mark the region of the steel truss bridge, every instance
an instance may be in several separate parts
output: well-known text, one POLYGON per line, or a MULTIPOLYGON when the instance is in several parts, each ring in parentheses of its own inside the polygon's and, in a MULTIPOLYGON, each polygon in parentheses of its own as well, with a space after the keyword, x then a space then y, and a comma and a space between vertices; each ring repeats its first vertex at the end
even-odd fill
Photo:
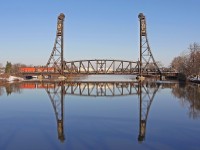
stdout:
POLYGON ((138 70, 138 62, 129 61, 117 60, 104 60, 97 59, 93 60, 84 60, 65 62, 65 64, 64 73, 75 74, 137 74, 138 70))
POLYGON ((177 73, 173 71, 167 71, 163 72, 158 66, 153 56, 153 54, 150 48, 147 36, 147 32, 146 28, 147 26, 145 17, 141 12, 138 16, 140 24, 140 46, 139 51, 140 57, 138 61, 117 60, 111 59, 110 60, 106 59, 83 60, 71 61, 66 61, 63 56, 64 56, 64 45, 63 41, 64 35, 64 22, 65 16, 62 12, 58 17, 57 22, 57 29, 56 36, 54 44, 53 49, 47 63, 44 67, 43 71, 25 72, 20 72, 23 74, 29 74, 33 75, 35 74, 48 75, 50 76, 54 74, 58 74, 64 76, 68 76, 68 74, 120 74, 124 75, 129 74, 136 74, 141 76, 144 75, 162 75, 171 74, 175 75, 177 73), (53 72, 52 70, 54 67, 53 72))

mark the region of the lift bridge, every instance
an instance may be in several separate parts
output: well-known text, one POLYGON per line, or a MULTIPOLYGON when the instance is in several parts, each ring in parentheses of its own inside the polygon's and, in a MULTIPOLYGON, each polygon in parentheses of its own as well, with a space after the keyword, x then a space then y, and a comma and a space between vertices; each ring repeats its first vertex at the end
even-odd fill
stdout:
MULTIPOLYGON (((151 82, 134 82, 136 83, 130 82, 60 82, 58 83, 42 83, 47 93, 51 101, 55 114, 57 122, 57 126, 58 138, 62 143, 65 139, 64 126, 64 103, 65 97, 66 95, 77 96, 100 97, 129 96, 133 95, 138 96, 139 100, 139 128, 138 141, 141 142, 145 140, 146 130, 147 121, 150 110, 152 103, 157 91, 159 90, 160 85, 159 83, 151 82)), ((35 86, 36 89, 41 83, 37 83, 33 82, 38 86, 35 86)))
POLYGON ((55 71, 60 73, 61 75, 70 74, 137 74, 141 73, 145 74, 150 72, 147 71, 152 71, 160 74, 161 72, 159 68, 156 63, 151 51, 150 48, 147 37, 146 25, 146 21, 145 17, 141 12, 138 17, 139 17, 140 25, 140 59, 139 61, 135 61, 113 60, 108 60, 104 59, 98 60, 87 60, 69 61, 65 61, 63 57, 64 49, 63 40, 64 32, 64 20, 65 16, 64 14, 60 14, 58 18, 57 25, 57 30, 56 37, 53 49, 49 59, 46 66, 55 68, 55 71), (151 68, 150 70, 150 66, 151 64, 151 68))
POLYGON ((140 56, 138 61, 134 61, 107 59, 80 60, 74 61, 66 61, 63 56, 64 56, 64 44, 63 40, 64 36, 64 22, 65 16, 62 12, 58 17, 57 24, 57 29, 55 41, 51 54, 46 65, 42 70, 37 68, 33 71, 22 71, 21 73, 25 74, 40 75, 38 74, 44 75, 48 75, 50 76, 54 74, 58 74, 64 76, 71 74, 120 74, 124 75, 128 74, 143 75, 160 75, 170 73, 174 73, 176 72, 167 71, 163 72, 158 66, 154 58, 151 50, 149 44, 147 36, 147 31, 146 26, 147 28, 146 19, 142 12, 138 16, 140 24, 140 56))

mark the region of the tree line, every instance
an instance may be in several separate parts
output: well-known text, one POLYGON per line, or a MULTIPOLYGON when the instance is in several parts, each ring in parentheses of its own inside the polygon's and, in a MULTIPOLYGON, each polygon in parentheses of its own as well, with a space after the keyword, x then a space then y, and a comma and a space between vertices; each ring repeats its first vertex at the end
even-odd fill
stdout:
POLYGON ((3 66, 0 62, 0 68, 4 68, 4 73, 9 74, 15 74, 19 72, 19 68, 22 67, 32 67, 32 65, 27 65, 19 63, 16 63, 12 64, 11 62, 7 61, 5 67, 3 67, 3 66))
POLYGON ((181 55, 174 58, 171 63, 171 67, 177 70, 178 72, 186 77, 200 75, 200 44, 199 44, 195 42, 191 44, 190 44, 188 49, 189 50, 185 52, 181 54, 181 55))

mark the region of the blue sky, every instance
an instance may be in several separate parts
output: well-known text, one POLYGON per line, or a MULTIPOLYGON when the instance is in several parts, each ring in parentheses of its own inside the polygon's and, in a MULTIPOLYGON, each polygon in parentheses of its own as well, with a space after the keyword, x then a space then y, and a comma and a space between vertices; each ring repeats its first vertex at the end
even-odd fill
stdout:
POLYGON ((64 48, 65 48, 64 54, 65 60, 98 59, 109 59, 138 60, 139 54, 139 28, 138 13, 143 12, 146 17, 147 23, 147 31, 151 49, 156 60, 162 62, 165 66, 169 65, 172 59, 188 49, 189 45, 194 42, 200 43, 200 17, 199 0, 112 0, 6 0, 0 2, 0 63, 4 64, 8 61, 15 63, 20 63, 38 65, 45 65, 47 62, 53 47, 56 31, 57 17, 61 12, 65 14, 64 48))

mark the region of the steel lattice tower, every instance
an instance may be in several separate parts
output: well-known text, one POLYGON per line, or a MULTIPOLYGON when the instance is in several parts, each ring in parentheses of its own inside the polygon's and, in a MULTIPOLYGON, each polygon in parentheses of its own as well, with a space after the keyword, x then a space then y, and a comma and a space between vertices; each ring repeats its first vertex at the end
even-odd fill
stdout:
POLYGON ((65 16, 62 12, 58 17, 57 22, 57 30, 56 37, 53 49, 49 59, 46 66, 48 67, 52 67, 56 70, 54 71, 57 72, 61 74, 62 75, 64 75, 64 60, 63 56, 64 46, 63 42, 64 30, 64 20, 65 16))
POLYGON ((140 13, 138 16, 140 23, 140 64, 139 75, 146 74, 151 71, 155 71, 161 75, 161 72, 154 58, 150 48, 147 36, 146 23, 146 19, 144 15, 142 14, 144 13, 140 13))

